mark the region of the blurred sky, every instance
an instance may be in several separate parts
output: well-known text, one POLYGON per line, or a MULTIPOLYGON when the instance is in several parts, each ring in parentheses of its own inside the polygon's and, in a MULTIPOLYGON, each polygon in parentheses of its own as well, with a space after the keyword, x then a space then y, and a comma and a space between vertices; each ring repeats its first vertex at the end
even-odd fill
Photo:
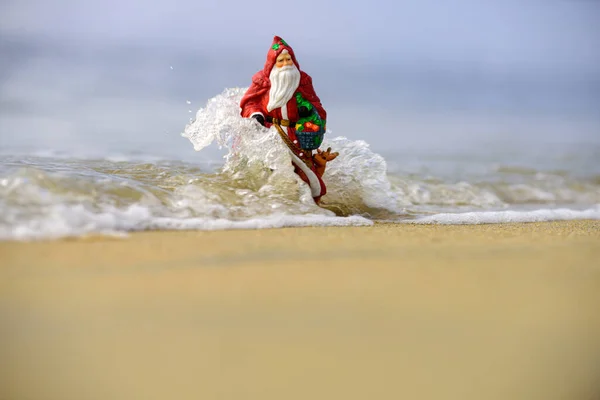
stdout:
POLYGON ((600 143, 600 0, 507 0, 491 2, 473 0, 451 1, 380 1, 357 2, 308 0, 296 2, 174 0, 170 1, 112 0, 3 0, 0 4, 0 145, 4 150, 18 147, 80 151, 116 152, 120 149, 159 150, 178 155, 193 152, 191 144, 179 136, 191 116, 211 98, 229 87, 247 87, 253 74, 262 67, 274 34, 282 36, 294 48, 302 69, 309 73, 329 114, 328 127, 337 135, 366 140, 376 149, 459 146, 477 142, 533 143, 542 141, 600 143))

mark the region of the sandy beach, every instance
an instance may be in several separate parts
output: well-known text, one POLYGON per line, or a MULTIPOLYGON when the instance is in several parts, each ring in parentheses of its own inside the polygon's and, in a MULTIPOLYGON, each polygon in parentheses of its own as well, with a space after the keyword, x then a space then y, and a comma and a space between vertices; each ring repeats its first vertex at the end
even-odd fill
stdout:
POLYGON ((376 224, 372 227, 338 228, 300 228, 234 231, 138 232, 125 238, 99 237, 54 241, 0 242, 0 400, 139 399, 452 399, 502 400, 597 399, 600 394, 600 221, 557 222, 464 226, 376 224))

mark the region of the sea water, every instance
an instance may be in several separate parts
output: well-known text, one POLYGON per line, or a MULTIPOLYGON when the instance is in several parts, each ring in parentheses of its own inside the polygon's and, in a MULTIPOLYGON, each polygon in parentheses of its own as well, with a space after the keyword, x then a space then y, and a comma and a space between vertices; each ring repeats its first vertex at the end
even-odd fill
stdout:
POLYGON ((246 88, 232 88, 209 100, 176 140, 189 140, 199 157, 183 157, 158 151, 125 148, 117 152, 82 154, 6 149, 0 153, 0 240, 47 239, 95 234, 124 235, 128 232, 146 230, 200 230, 277 228, 299 226, 352 226, 371 225, 376 221, 399 223, 460 224, 495 223, 585 219, 600 219, 600 145, 564 145, 534 149, 490 148, 485 151, 442 151, 424 148, 420 151, 396 149, 382 152, 372 150, 367 140, 352 140, 328 130, 322 148, 331 147, 341 155, 328 164, 324 178, 328 192, 319 207, 314 203, 307 185, 294 173, 289 153, 274 129, 269 130, 239 116, 239 101, 246 88), (213 147, 219 147, 224 155, 208 159, 200 156, 213 147))

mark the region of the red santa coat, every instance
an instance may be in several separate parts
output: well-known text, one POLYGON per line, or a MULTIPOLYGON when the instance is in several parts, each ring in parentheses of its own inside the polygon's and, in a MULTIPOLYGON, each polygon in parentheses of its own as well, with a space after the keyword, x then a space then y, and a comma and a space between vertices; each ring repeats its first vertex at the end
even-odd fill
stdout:
MULTIPOLYGON (((287 50, 301 75, 299 85, 296 92, 301 94, 304 99, 308 101, 313 105, 322 121, 325 123, 327 115, 313 87, 312 78, 307 74, 301 70, 292 49, 284 40, 275 35, 272 46, 267 55, 267 59, 263 70, 256 73, 252 78, 252 83, 240 102, 241 112, 241 117, 248 118, 257 113, 279 119, 287 119, 291 121, 298 121, 299 117, 298 112, 298 107, 295 95, 286 103, 287 118, 283 118, 281 107, 268 112, 267 107, 269 100, 269 92, 271 87, 271 83, 269 78, 272 68, 275 66, 276 60, 283 50, 287 50)), ((307 182, 311 187, 314 199, 318 199, 326 193, 326 188, 321 178, 317 176, 321 190, 320 194, 315 196, 316 190, 314 182, 307 182)), ((296 138, 295 129, 287 128, 287 133, 292 142, 297 143, 296 138)), ((265 126, 269 127, 272 125, 265 120, 265 126)), ((297 168, 305 167, 294 162, 297 168)), ((305 178, 301 173, 302 178, 307 181, 305 178)))

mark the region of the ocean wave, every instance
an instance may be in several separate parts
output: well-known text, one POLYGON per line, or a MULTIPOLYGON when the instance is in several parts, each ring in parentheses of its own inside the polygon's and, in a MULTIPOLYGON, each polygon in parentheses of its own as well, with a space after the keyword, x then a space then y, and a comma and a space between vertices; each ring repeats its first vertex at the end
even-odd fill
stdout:
MULTIPOLYGON (((182 229, 212 230, 217 229, 253 229, 295 226, 331 226, 368 225, 378 220, 419 223, 464 224, 543 221, 561 219, 600 219, 600 207, 540 207, 527 211, 501 208, 515 207, 498 201, 490 192, 473 190, 475 186, 447 184, 452 190, 437 187, 443 183, 434 184, 427 195, 396 192, 394 196, 387 196, 398 187, 386 180, 352 184, 353 176, 332 174, 340 188, 333 191, 336 196, 323 208, 315 205, 308 190, 292 171, 273 171, 261 164, 246 165, 246 169, 211 174, 204 172, 196 166, 183 164, 165 165, 79 161, 69 163, 38 161, 35 168, 30 165, 12 169, 0 177, 0 240, 46 239, 97 234, 117 235, 132 231, 182 229), (383 189, 370 198, 359 191, 379 186, 383 189), (390 205, 398 205, 398 212, 389 212, 390 205)), ((432 184, 414 181, 407 187, 432 184)))
POLYGON ((21 239, 57 238, 90 234, 113 234, 152 229, 252 229, 294 226, 337 226, 373 224, 370 220, 358 215, 337 215, 333 211, 317 206, 312 199, 310 192, 291 170, 271 170, 260 163, 238 170, 216 173, 203 173, 197 166, 99 162, 84 161, 64 163, 60 161, 37 160, 34 167, 30 162, 8 169, 0 178, 0 240, 21 239))
POLYGON ((400 203, 406 207, 413 205, 426 206, 467 206, 479 208, 506 207, 518 205, 539 204, 555 205, 566 204, 593 204, 600 203, 600 185, 593 178, 578 178, 567 176, 545 174, 539 173, 531 175, 531 179, 524 179, 508 181, 497 175, 478 177, 472 182, 462 181, 454 182, 432 177, 390 175, 389 178, 392 183, 392 190, 396 193, 400 203))
POLYGON ((523 222, 562 219, 598 219, 600 199, 600 182, 597 175, 581 176, 564 171, 540 171, 533 168, 477 164, 476 173, 455 177, 430 171, 409 173, 402 170, 402 158, 393 159, 393 171, 389 171, 390 161, 373 151, 366 141, 337 137, 328 129, 323 145, 339 152, 340 156, 329 164, 324 176, 328 190, 319 207, 314 203, 308 186, 294 173, 289 153, 276 132, 239 116, 239 101, 245 89, 227 89, 208 102, 182 134, 199 152, 215 142, 227 154, 218 166, 172 159, 154 159, 146 157, 120 157, 78 158, 64 154, 0 155, 0 240, 9 240, 55 238, 93 234, 123 234, 130 231, 181 229, 254 229, 293 226, 329 226, 368 225, 378 220, 418 223, 474 223, 523 222))

